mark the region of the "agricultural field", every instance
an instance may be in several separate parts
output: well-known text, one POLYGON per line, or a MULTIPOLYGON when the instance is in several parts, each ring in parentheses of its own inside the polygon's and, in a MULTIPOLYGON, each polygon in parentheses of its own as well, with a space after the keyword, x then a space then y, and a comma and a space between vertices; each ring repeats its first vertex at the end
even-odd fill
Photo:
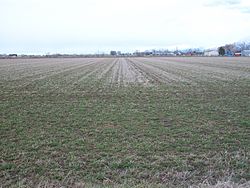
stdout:
POLYGON ((0 187, 121 187, 209 187, 209 185, 226 185, 250 187, 250 58, 238 57, 153 57, 151 58, 95 58, 7 59, 0 59, 0 108, 1 112, 0 121, 0 165, 0 187))

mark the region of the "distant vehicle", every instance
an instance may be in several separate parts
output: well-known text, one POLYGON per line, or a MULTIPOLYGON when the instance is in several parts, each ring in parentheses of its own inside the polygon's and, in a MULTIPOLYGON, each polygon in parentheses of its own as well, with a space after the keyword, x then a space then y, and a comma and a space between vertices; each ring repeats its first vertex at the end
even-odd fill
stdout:
POLYGON ((233 54, 235 55, 234 56, 238 57, 242 55, 241 52, 237 52, 233 54))

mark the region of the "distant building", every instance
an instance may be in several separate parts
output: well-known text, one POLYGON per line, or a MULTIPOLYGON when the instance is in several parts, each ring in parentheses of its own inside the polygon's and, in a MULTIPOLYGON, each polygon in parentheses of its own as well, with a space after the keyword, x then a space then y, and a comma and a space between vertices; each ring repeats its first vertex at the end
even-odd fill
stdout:
POLYGON ((209 50, 211 51, 206 51, 204 52, 204 56, 219 56, 219 52, 216 50, 209 50))
POLYGON ((0 58, 4 58, 8 55, 5 54, 0 54, 0 58))
POLYGON ((245 56, 250 57, 250 50, 243 50, 242 52, 242 56, 245 56))
POLYGON ((167 56, 176 56, 176 54, 172 52, 169 52, 164 54, 167 56))

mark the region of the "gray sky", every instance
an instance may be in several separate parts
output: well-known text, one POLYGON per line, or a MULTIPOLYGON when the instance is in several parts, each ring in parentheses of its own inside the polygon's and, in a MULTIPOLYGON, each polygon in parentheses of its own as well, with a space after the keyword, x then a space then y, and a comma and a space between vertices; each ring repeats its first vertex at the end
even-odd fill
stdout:
POLYGON ((244 39, 250 37, 250 0, 152 0, 43 0, 0 0, 0 53, 13 53, 44 54, 48 52, 53 53, 85 53, 108 52, 113 49, 128 52, 136 50, 171 48, 179 47, 177 48, 201 47, 210 48, 244 39))

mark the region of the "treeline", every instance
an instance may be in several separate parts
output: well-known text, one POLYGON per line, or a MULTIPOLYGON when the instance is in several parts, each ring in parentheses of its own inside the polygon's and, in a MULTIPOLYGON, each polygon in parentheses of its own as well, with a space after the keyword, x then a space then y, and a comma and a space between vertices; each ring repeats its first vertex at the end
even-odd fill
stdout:
POLYGON ((228 44, 212 49, 194 48, 178 50, 179 49, 173 50, 163 49, 157 50, 155 49, 143 51, 138 51, 138 50, 133 53, 123 53, 120 51, 111 50, 109 54, 101 53, 103 54, 61 54, 57 53, 57 54, 35 55, 18 55, 14 53, 10 54, 0 54, 0 58, 96 58, 101 57, 99 58, 106 57, 133 57, 154 56, 220 56, 250 56, 250 42, 235 42, 237 43, 228 44))
POLYGON ((225 46, 220 46, 218 49, 219 55, 223 56, 226 55, 230 56, 238 53, 242 53, 243 51, 250 50, 250 42, 236 42, 238 43, 229 44, 223 45, 225 46))

